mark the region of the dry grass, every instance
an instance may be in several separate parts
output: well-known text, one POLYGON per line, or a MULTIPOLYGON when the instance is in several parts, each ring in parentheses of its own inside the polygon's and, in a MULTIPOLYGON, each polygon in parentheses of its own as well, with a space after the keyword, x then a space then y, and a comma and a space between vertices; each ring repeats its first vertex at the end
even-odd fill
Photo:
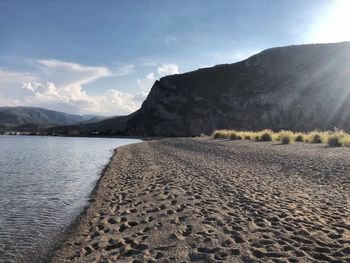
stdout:
POLYGON ((281 141, 282 144, 289 144, 295 141, 296 140, 296 136, 294 132, 290 131, 283 130, 275 134, 276 141, 281 141))
POLYGON ((260 131, 248 131, 226 130, 218 130, 213 133, 213 138, 218 139, 218 138, 236 140, 245 139, 245 140, 268 141, 279 141, 283 144, 288 144, 296 142, 322 143, 327 144, 332 147, 350 147, 350 134, 342 130, 335 129, 332 131, 319 131, 317 130, 305 133, 301 132, 295 132, 287 130, 283 130, 278 132, 274 132, 271 130, 268 129, 260 131))
POLYGON ((327 142, 329 146, 336 147, 346 146, 349 147, 350 145, 350 135, 347 133, 341 130, 335 130, 334 132, 330 133, 327 139, 327 142))
POLYGON ((272 141, 273 139, 273 132, 269 130, 264 130, 266 131, 263 131, 259 138, 259 141, 272 141))

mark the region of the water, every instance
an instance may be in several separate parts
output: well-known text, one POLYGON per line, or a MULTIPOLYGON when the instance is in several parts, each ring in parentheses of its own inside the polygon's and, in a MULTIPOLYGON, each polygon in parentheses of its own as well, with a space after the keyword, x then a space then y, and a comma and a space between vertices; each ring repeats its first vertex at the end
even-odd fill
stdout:
POLYGON ((122 145, 138 142, 140 141, 135 139, 94 138, 45 137, 29 136, 0 136, 0 262, 32 262, 38 259, 48 251, 66 228, 72 222, 88 203, 91 192, 103 168, 108 162, 115 148, 122 145))

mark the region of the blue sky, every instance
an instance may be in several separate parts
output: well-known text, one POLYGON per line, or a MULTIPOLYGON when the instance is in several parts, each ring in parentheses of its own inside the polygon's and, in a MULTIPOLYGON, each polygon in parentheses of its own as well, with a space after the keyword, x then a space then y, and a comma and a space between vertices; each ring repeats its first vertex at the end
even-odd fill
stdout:
POLYGON ((343 0, 292 0, 202 1, 189 0, 185 1, 148 0, 112 1, 78 1, 0 0, 0 106, 28 105, 37 106, 74 113, 90 113, 106 115, 117 115, 130 113, 138 108, 147 95, 154 81, 165 75, 184 72, 223 63, 233 63, 269 47, 308 43, 350 41, 347 27, 350 23, 347 15, 350 11, 349 1, 343 0))

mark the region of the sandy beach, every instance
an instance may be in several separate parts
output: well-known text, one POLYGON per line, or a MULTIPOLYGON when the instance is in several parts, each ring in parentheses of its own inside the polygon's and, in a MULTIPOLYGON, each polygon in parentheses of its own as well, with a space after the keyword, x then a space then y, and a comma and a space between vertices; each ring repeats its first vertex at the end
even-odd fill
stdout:
POLYGON ((236 141, 224 141, 204 139, 178 139, 174 138, 139 143, 118 148, 98 186, 91 205, 63 245, 53 256, 52 262, 275 262, 350 262, 350 148, 331 148, 324 145, 297 143, 288 146, 272 142, 236 141))

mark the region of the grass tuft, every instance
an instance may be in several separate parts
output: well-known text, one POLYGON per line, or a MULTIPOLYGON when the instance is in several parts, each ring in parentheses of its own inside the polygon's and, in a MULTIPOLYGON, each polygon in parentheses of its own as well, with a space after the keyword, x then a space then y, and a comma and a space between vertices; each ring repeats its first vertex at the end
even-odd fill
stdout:
POLYGON ((332 147, 350 147, 350 134, 342 130, 335 129, 332 131, 319 131, 317 130, 306 133, 298 132, 294 133, 293 131, 283 130, 278 132, 274 132, 271 130, 267 129, 262 131, 248 131, 226 130, 218 130, 213 133, 212 136, 215 139, 224 139, 237 140, 244 139, 248 140, 265 141, 279 141, 283 144, 289 144, 295 142, 326 143, 332 147))
POLYGON ((311 143, 322 143, 322 139, 320 134, 313 134, 310 138, 311 143))
POLYGON ((236 132, 231 132, 230 135, 229 134, 231 140, 238 140, 239 138, 239 137, 236 132))
POLYGON ((282 135, 281 139, 281 143, 284 144, 290 144, 291 140, 290 136, 284 135, 282 135))
POLYGON ((273 135, 272 137, 273 132, 270 130, 266 130, 262 131, 262 132, 259 138, 259 141, 272 141, 273 139, 273 135))
POLYGON ((333 134, 335 135, 331 135, 328 139, 328 145, 332 147, 341 147, 342 145, 342 139, 339 135, 333 134))
POLYGON ((298 142, 304 142, 304 136, 302 134, 299 134, 295 137, 295 141, 298 142))

